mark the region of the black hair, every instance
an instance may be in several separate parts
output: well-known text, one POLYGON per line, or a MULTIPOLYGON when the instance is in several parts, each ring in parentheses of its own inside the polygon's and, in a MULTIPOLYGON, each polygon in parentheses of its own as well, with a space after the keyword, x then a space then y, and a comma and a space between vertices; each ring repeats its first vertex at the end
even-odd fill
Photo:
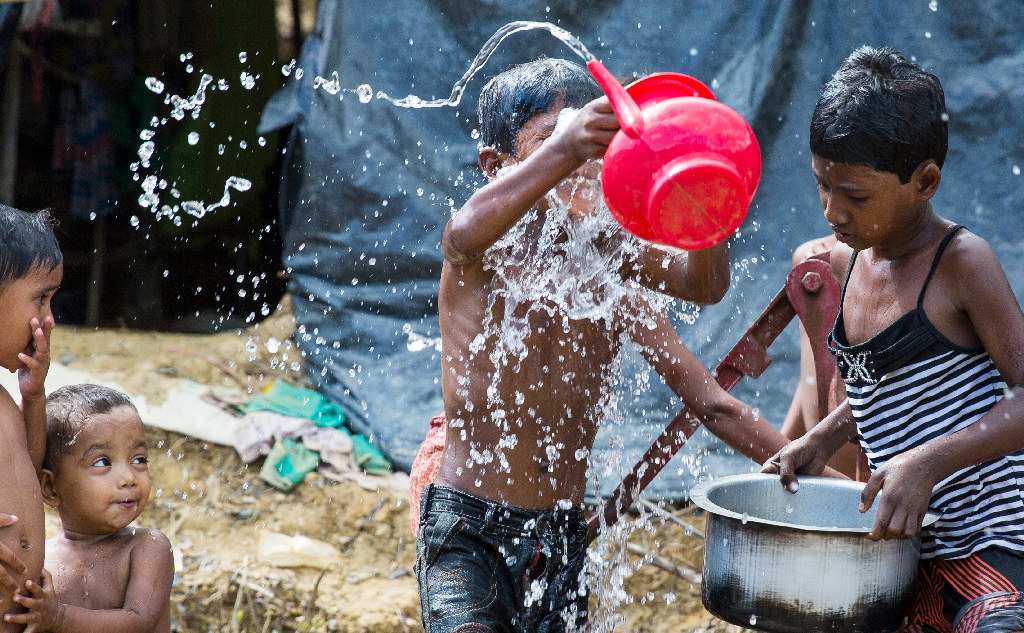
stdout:
POLYGON ((947 151, 948 129, 943 90, 938 78, 889 47, 862 46, 852 53, 823 87, 813 112, 810 129, 810 148, 813 154, 836 162, 869 166, 879 171, 895 173, 904 185, 920 164, 931 158, 941 170, 947 151))
POLYGON ((515 155, 517 137, 522 128, 534 115, 548 111, 558 103, 563 107, 579 108, 603 94, 594 79, 584 67, 566 60, 551 58, 543 58, 517 65, 503 71, 489 80, 482 90, 477 108, 482 146, 515 155))
POLYGON ((90 416, 101 415, 121 406, 135 407, 129 397, 121 392, 111 388, 94 384, 80 384, 61 387, 47 397, 46 410, 46 446, 43 467, 53 471, 59 459, 71 451, 76 437, 82 426, 90 416))
POLYGON ((48 209, 31 213, 0 204, 0 288, 13 281, 23 278, 36 268, 43 268, 50 272, 63 262, 63 257, 54 232, 54 219, 48 209))

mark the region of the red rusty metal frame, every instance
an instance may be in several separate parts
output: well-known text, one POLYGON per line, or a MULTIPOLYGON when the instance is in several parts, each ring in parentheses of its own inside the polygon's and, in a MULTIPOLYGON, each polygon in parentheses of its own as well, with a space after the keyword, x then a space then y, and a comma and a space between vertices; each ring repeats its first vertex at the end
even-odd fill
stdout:
MULTIPOLYGON (((820 419, 828 412, 829 392, 836 370, 836 362, 827 348, 826 338, 836 318, 840 299, 839 284, 825 254, 803 261, 792 269, 785 284, 739 341, 720 363, 712 374, 725 391, 731 391, 743 376, 759 377, 772 361, 767 349, 795 316, 799 317, 810 340, 815 363, 820 419)), ((615 523, 702 423, 684 407, 669 424, 604 504, 603 508, 589 520, 589 540, 595 538, 599 530, 615 523)))

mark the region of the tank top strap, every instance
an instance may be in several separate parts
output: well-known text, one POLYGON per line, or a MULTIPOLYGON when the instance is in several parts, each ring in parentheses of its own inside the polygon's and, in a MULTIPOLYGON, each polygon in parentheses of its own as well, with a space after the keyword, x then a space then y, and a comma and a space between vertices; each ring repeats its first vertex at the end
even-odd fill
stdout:
POLYGON ((852 254, 846 272, 842 285, 839 306, 840 319, 841 317, 842 309, 849 280, 859 251, 854 250, 852 254))
POLYGON ((936 269, 942 255, 944 251, 953 238, 965 226, 957 224, 951 228, 941 242, 932 262, 931 267, 927 275, 919 295, 917 306, 919 310, 923 310, 923 299, 929 283, 936 269))

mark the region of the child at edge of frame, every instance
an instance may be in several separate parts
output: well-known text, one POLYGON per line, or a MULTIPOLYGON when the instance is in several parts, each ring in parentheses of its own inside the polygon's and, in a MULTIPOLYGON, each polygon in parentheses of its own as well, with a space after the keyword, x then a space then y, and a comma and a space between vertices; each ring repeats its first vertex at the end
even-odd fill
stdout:
POLYGON ((762 471, 780 474, 782 485, 795 492, 798 474, 818 475, 832 453, 856 437, 867 454, 871 474, 860 500, 861 513, 878 504, 870 539, 907 539, 921 533, 921 564, 908 613, 907 630, 971 633, 982 619, 979 610, 1022 609, 1020 599, 983 600, 967 619, 956 616, 967 604, 994 592, 1018 596, 1024 588, 1024 333, 1024 316, 994 251, 985 240, 939 215, 930 203, 939 186, 947 148, 948 118, 940 80, 891 48, 863 46, 849 56, 822 89, 809 125, 812 168, 824 213, 836 237, 830 260, 842 286, 840 312, 829 339, 848 397, 836 410, 766 463, 762 471), (941 513, 936 523, 922 527, 929 508, 941 513))
POLYGON ((170 542, 158 529, 131 526, 148 504, 151 486, 145 430, 136 408, 125 394, 110 388, 88 383, 59 388, 48 397, 46 451, 40 482, 44 502, 59 512, 63 530, 46 541, 45 565, 40 582, 27 581, 27 591, 13 597, 28 612, 5 615, 6 621, 27 624, 26 633, 45 632, 59 633, 92 632, 170 633, 170 594, 175 572, 170 542))
MULTIPOLYGON (((49 342, 54 323, 50 303, 63 278, 63 257, 53 230, 53 219, 48 211, 30 213, 0 204, 0 367, 17 373, 22 404, 20 408, 6 390, 0 386, 0 461, 4 466, 4 482, 0 489, 0 539, 0 614, 12 613, 22 610, 12 599, 27 583, 39 578, 43 565, 45 530, 43 508, 38 479, 45 449, 45 399, 44 382, 50 365, 49 342)), ((0 633, 23 631, 22 625, 0 620, 0 633)))
POLYGON ((444 259, 439 297, 445 415, 430 431, 445 434, 438 474, 420 495, 416 566, 424 628, 429 633, 484 631, 490 633, 575 631, 586 625, 588 595, 583 570, 588 531, 582 508, 590 450, 614 385, 620 346, 629 341, 709 430, 758 464, 785 445, 786 439, 753 409, 727 394, 682 342, 667 315, 651 303, 666 295, 701 304, 719 302, 729 287, 729 247, 724 243, 698 251, 671 251, 632 239, 612 220, 600 230, 578 237, 600 215, 599 162, 619 126, 608 101, 585 69, 565 60, 542 59, 512 67, 493 77, 482 89, 478 112, 481 135, 479 166, 489 183, 475 192, 447 225, 441 243, 444 259), (572 287, 540 282, 509 290, 503 274, 550 280, 549 267, 565 265, 572 287), (520 353, 511 359, 502 356, 502 327, 487 329, 487 323, 514 326, 522 336, 520 353), (610 311, 595 317, 579 316, 560 293, 584 296, 610 311), (593 284, 582 272, 595 261, 605 262, 618 283, 593 284), (502 269, 510 252, 516 270, 502 269), (576 248, 591 255, 574 260, 576 248), (651 295, 625 292, 640 287, 651 295))

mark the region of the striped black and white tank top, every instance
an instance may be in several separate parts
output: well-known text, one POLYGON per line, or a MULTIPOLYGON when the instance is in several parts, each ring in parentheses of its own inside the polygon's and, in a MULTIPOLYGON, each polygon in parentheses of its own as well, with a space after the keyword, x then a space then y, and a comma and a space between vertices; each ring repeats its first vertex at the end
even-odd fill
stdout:
MULTIPOLYGON (((941 334, 928 319, 923 308, 924 294, 944 251, 961 226, 954 226, 941 242, 919 295, 917 307, 862 344, 848 345, 844 327, 843 302, 857 253, 852 256, 842 288, 839 314, 829 338, 829 347, 836 356, 860 438, 872 472, 894 456, 940 437, 949 435, 974 423, 1002 398, 1007 387, 984 347, 970 348, 957 345, 941 334)), ((1024 553, 1024 450, 1011 455, 963 469, 940 481, 933 490, 929 506, 941 514, 940 520, 922 531, 922 558, 961 558, 992 545, 1024 553)))

